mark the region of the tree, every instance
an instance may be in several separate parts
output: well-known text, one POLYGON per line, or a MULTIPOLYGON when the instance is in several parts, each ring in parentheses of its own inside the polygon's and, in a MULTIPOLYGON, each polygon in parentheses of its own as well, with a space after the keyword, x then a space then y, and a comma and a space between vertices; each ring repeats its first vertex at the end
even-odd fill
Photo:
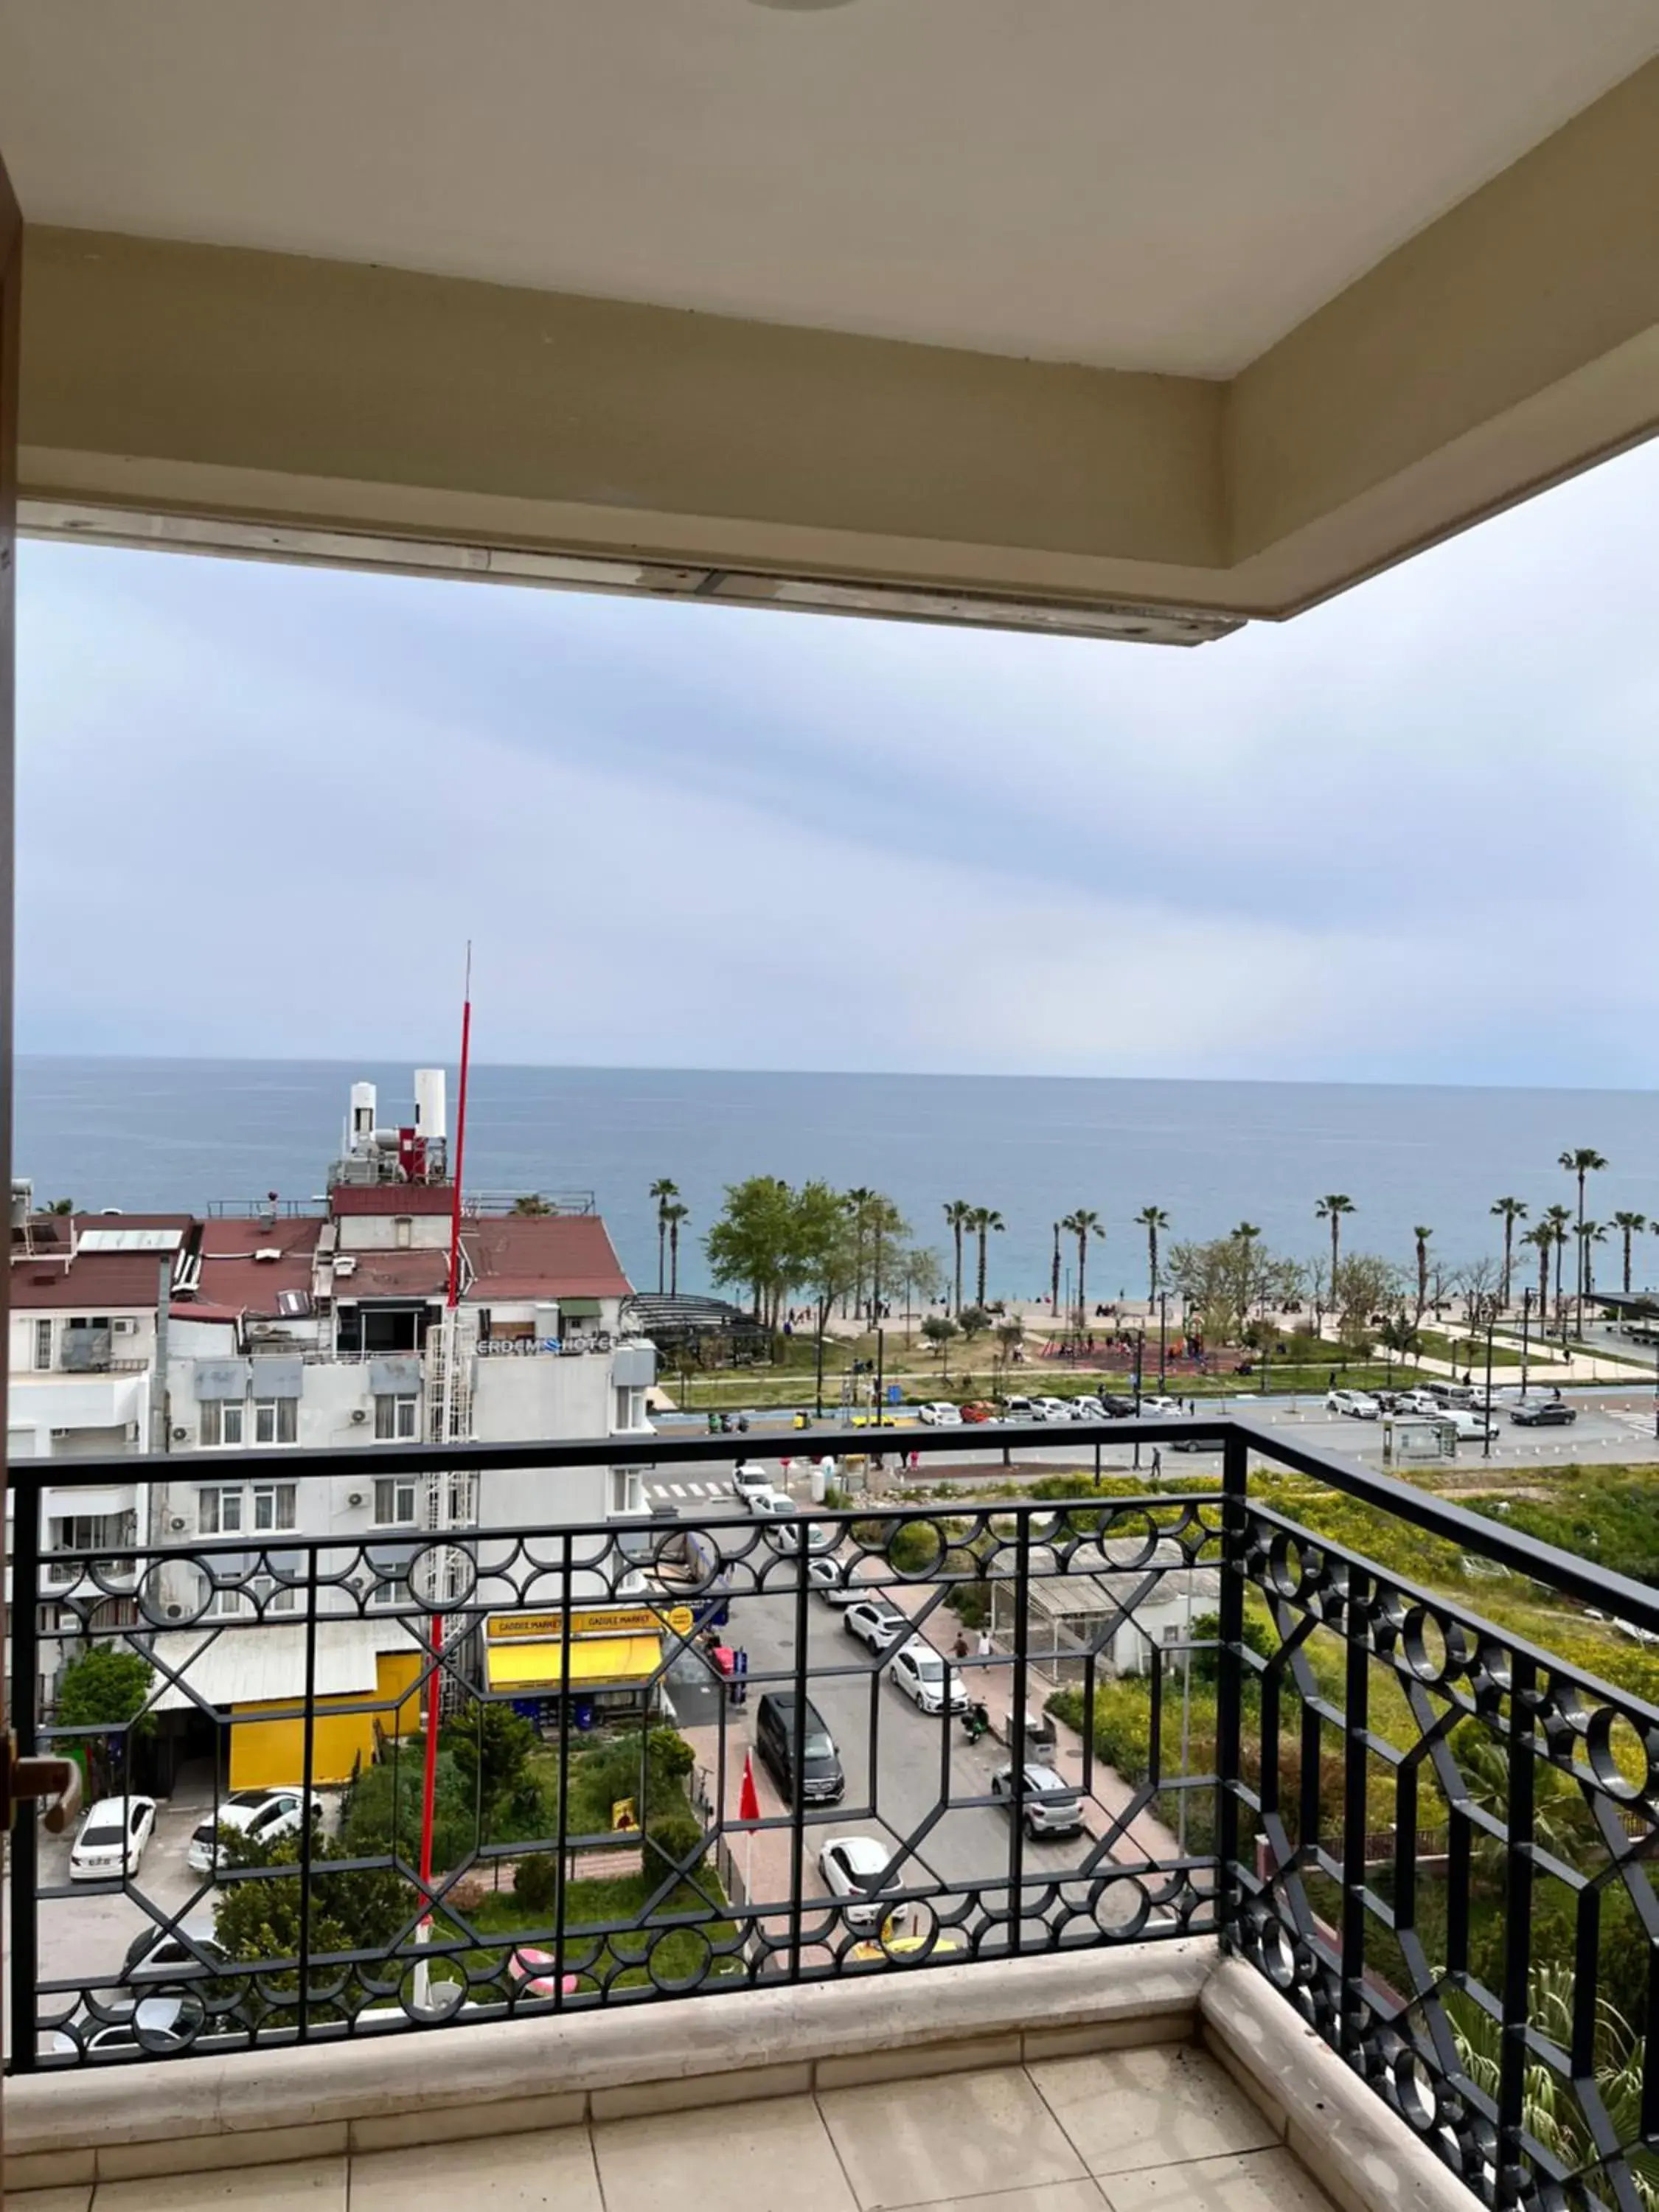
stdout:
POLYGON ((896 1276, 905 1293, 907 1328, 916 1300, 930 1303, 939 1295, 945 1283, 945 1271, 936 1252, 927 1246, 910 1245, 902 1251, 895 1263, 896 1276))
POLYGON ((836 1302, 854 1286, 855 1262, 853 1227, 843 1199, 826 1183, 816 1180, 806 1183, 793 1199, 791 1225, 791 1279, 795 1286, 807 1290, 812 1298, 815 1331, 820 1363, 828 1317, 836 1302))
POLYGON ((1352 1213, 1356 1209, 1351 1197, 1336 1192, 1322 1198, 1316 1206, 1316 1218, 1328 1221, 1331 1246, 1331 1270, 1334 1283, 1340 1263, 1340 1227, 1343 1218, 1352 1213))
POLYGON ((1513 1242, 1517 1221, 1527 1218, 1528 1208, 1525 1203, 1512 1196, 1504 1196, 1494 1201, 1490 1209, 1491 1213, 1503 1220, 1504 1239, 1500 1294, 1501 1304, 1506 1309, 1510 1303, 1513 1242))
MULTIPOLYGON (((421 1908, 420 1894, 391 1866, 355 1867, 331 1872, 334 1862, 356 1856, 352 1847, 313 1831, 311 1847, 310 1955, 388 1952, 421 1908)), ((263 1844, 229 1829, 221 1829, 221 1843, 228 1863, 237 1868, 295 1869, 227 1885, 217 1903, 216 1939, 231 1960, 298 1960, 302 1936, 302 1883, 298 1863, 303 1839, 295 1834, 263 1844)), ((290 2021, 298 2008, 270 2003, 272 1990, 299 1993, 297 1968, 256 1978, 242 1984, 252 2025, 269 2010, 290 2021)), ((342 1969, 331 1966, 319 1975, 319 1988, 310 2006, 314 2020, 342 2017, 342 1969)))
POLYGON ((1341 1340, 1346 1350, 1361 1355, 1370 1344, 1372 1317, 1396 1304, 1401 1288, 1399 1272, 1390 1262, 1373 1255, 1354 1253, 1341 1259, 1334 1273, 1334 1297, 1341 1340))
POLYGON ((1060 1224, 1056 1220, 1053 1225, 1053 1243, 1051 1272, 1051 1314, 1057 1324, 1060 1282, 1060 1224))
POLYGON ((1633 1237, 1650 1226, 1646 1218, 1642 1212, 1622 1210, 1613 1213, 1612 1225, 1620 1231, 1622 1240, 1622 1287, 1626 1295, 1632 1291, 1632 1248, 1633 1237))
POLYGON ((680 1226, 689 1218, 690 1210, 684 1203, 670 1202, 663 1207, 659 1219, 659 1228, 666 1226, 669 1247, 669 1290, 671 1295, 678 1296, 678 1271, 680 1226))
POLYGON ((1274 1292, 1282 1297, 1295 1296, 1303 1286, 1303 1273, 1296 1264, 1260 1248, 1261 1231, 1246 1222, 1229 1236, 1205 1243, 1177 1243, 1170 1248, 1164 1273, 1168 1282, 1183 1296, 1189 1316, 1196 1315, 1200 1329, 1207 1341, 1217 1346, 1237 1341, 1252 1305, 1274 1292))
POLYGON ((703 1242, 712 1276, 721 1285, 748 1289, 754 1317, 766 1328, 776 1328, 778 1310, 788 1285, 794 1229, 793 1194, 781 1179, 763 1174, 726 1188, 726 1206, 703 1242))
POLYGON ((1419 1348, 1418 1326, 1408 1321, 1402 1310, 1385 1322, 1379 1333, 1379 1340, 1390 1355, 1390 1364, 1395 1357, 1404 1361, 1419 1348))
POLYGON ((970 1352, 974 1337, 985 1332, 990 1325, 990 1315, 981 1306, 975 1305, 965 1309, 958 1317, 957 1324, 966 1348, 970 1352))
POLYGON ((110 1794, 118 1765, 114 1745, 154 1731, 154 1716, 145 1707, 155 1677, 154 1667, 142 1655, 118 1644, 94 1643, 67 1663, 60 1679, 56 1717, 59 1727, 105 1729, 107 1734, 78 1739, 85 1747, 89 1793, 94 1799, 110 1794))
POLYGON ((842 1202, 852 1227, 854 1241, 854 1278, 851 1288, 854 1312, 861 1316, 864 1309, 865 1262, 866 1243, 870 1231, 869 1210, 877 1194, 867 1187, 855 1187, 843 1194, 842 1202))
POLYGON ((1547 1326, 1550 1261, 1555 1241, 1553 1226, 1546 1219, 1522 1234, 1519 1241, 1535 1249, 1539 1256, 1539 1282, 1538 1302, 1540 1332, 1547 1326))
POLYGON ((648 1195, 656 1201, 659 1249, 659 1295, 662 1294, 665 1287, 665 1247, 667 1227, 667 1206, 679 1196, 677 1184, 672 1180, 664 1176, 650 1185, 648 1195))
POLYGON ((1420 1327, 1424 1313, 1429 1303, 1429 1265, 1428 1250, 1429 1242, 1433 1233, 1431 1227, 1419 1224, 1413 1227, 1417 1279, 1416 1308, 1416 1322, 1420 1327))
POLYGON ((1061 1227, 1078 1239, 1077 1327, 1079 1336, 1084 1333, 1086 1310, 1086 1294, 1085 1283, 1087 1244, 1091 1236, 1103 1239, 1104 1234, 1097 1211, 1080 1207, 1062 1220, 1061 1227))
POLYGON ((1170 1225, 1167 1212, 1148 1204, 1134 1218, 1136 1224, 1144 1227, 1147 1233, 1149 1264, 1149 1304, 1157 1299, 1159 1278, 1159 1235, 1170 1225))
POLYGON ((922 1322, 922 1333, 932 1349, 939 1354, 941 1364, 941 1376, 945 1372, 945 1358, 949 1343, 959 1334, 957 1322, 948 1316, 929 1316, 922 1322))
POLYGON ((981 1206, 973 1210, 970 1224, 977 1238, 978 1249, 975 1304, 981 1310, 985 1308, 987 1297, 987 1264, 988 1235, 992 1232, 1001 1232, 1006 1225, 1000 1213, 993 1209, 981 1206))
POLYGON ((64 1197, 51 1202, 46 1208, 46 1212, 53 1216, 64 1217, 72 1215, 76 1210, 72 1198, 64 1197))
POLYGON ((1558 1204, 1547 1208, 1543 1219, 1550 1230, 1552 1243, 1555 1255, 1554 1275, 1555 1303, 1557 1321, 1565 1340, 1565 1324, 1562 1281, 1562 1254, 1573 1232, 1573 1217, 1566 1206, 1558 1204))
POLYGON ((1559 1157, 1559 1164, 1577 1177, 1577 1233, 1578 1239, 1578 1262, 1576 1334, 1583 1337, 1583 1312, 1588 1255, 1584 1234, 1587 1175, 1607 1169, 1607 1160, 1591 1146, 1565 1149, 1559 1157))
POLYGON ((974 1210, 968 1201, 960 1199, 945 1203, 945 1217, 952 1233, 954 1243, 954 1281, 953 1310, 959 1311, 963 1302, 963 1232, 969 1224, 974 1210))
POLYGON ((534 1726, 507 1705, 480 1700, 471 1703, 442 1732, 442 1747, 449 1750, 487 1828, 492 1814, 509 1798, 527 1771, 529 1759, 538 1741, 534 1726))
POLYGON ((544 1217, 551 1214, 552 1207, 537 1191, 517 1197, 509 1210, 514 1217, 544 1217))
POLYGON ((1580 1224, 1578 1234, 1580 1255, 1581 1292, 1577 1327, 1582 1337, 1582 1301, 1592 1296, 1594 1282, 1593 1248, 1607 1242, 1607 1227, 1593 1220, 1586 1220, 1580 1224))

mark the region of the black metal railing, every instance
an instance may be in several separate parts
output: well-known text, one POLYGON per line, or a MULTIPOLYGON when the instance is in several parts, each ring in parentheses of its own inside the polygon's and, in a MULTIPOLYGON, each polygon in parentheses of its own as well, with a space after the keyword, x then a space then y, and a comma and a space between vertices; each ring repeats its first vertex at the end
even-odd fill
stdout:
MULTIPOLYGON (((1659 1911, 1648 1871, 1659 1835, 1659 1710, 1638 1693, 1655 1663, 1588 1616, 1659 1634, 1655 1594, 1419 1490, 1240 1419, 1006 1430, 780 1437, 777 1449, 829 1451, 880 1493, 772 1518, 698 1500, 676 1518, 380 1534, 296 1533, 88 1555, 70 1585, 43 1581, 38 1471, 17 1467, 13 1668, 19 1748, 70 1750, 106 1797, 159 1806, 139 1857, 72 1868, 66 1845, 26 1826, 15 1838, 12 1887, 12 2064, 69 2066, 544 2014, 1208 1933, 1245 1958, 1486 2201, 1651 2204, 1659 2169, 1659 2079, 1648 2058, 1659 1911), (94 1956, 76 1902, 96 1884, 155 1957, 94 1956), (1127 1464, 1127 1451, 1178 1437, 1215 1454, 1178 1480, 1127 1464), (422 1875, 428 1713, 438 1707, 429 1879, 422 1875), (987 1494, 1023 1468, 1057 1482, 1060 1497, 987 1494), (905 1496, 948 1462, 949 1495, 905 1496)), ((241 1454, 242 1480, 415 1480, 438 1511, 536 1469, 549 1497, 592 1462, 653 1468, 655 1488, 732 1463, 729 1441, 656 1437, 629 1443, 241 1454)), ((179 1483, 190 1465, 130 1460, 52 1466, 52 1486, 179 1483)))

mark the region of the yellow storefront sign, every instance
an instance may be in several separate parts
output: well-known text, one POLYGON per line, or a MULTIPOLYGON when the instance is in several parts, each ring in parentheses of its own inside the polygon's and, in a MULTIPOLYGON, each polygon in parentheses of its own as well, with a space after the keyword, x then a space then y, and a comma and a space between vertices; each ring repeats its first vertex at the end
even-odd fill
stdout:
POLYGON ((665 1627, 678 1637, 690 1634, 694 1622, 690 1607, 678 1606, 661 1611, 649 1607, 609 1607, 573 1611, 568 1618, 564 1613, 506 1614, 490 1618, 486 1629, 490 1642, 553 1639, 562 1642, 568 1633, 572 1639, 586 1637, 634 1637, 659 1634, 665 1627))
POLYGON ((574 1690, 635 1686, 652 1680, 661 1663, 661 1644, 659 1637, 588 1638, 566 1646, 561 1640, 514 1640, 491 1647, 486 1654, 487 1686, 492 1692, 557 1692, 566 1679, 574 1690))

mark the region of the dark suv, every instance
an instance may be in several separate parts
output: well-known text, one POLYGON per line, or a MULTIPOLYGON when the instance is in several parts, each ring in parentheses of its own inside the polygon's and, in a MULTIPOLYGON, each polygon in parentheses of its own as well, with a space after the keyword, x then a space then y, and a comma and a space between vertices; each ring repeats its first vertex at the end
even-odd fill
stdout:
MULTIPOLYGON (((756 1742, 762 1757, 787 1802, 794 1802, 793 1770, 797 1723, 797 1700, 792 1692, 766 1692, 757 1701, 756 1721, 756 1742)), ((801 1799, 806 1802, 837 1802, 844 1795, 845 1779, 838 1753, 828 1728, 810 1701, 805 1701, 801 1799)))

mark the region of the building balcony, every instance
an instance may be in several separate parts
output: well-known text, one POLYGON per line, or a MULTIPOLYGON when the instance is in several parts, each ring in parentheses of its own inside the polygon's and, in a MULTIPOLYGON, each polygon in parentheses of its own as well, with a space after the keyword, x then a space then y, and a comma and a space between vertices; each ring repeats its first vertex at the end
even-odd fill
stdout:
MULTIPOLYGON (((487 2154, 491 2185, 606 2208, 684 2193, 858 2212, 982 2197, 1006 2212, 1450 2205, 1650 2203, 1644 2030, 1658 1917, 1647 1874, 1659 1822, 1659 1711, 1605 1680, 1619 1649, 1601 1613, 1659 1632, 1653 1595, 1404 1484, 1236 1419, 1188 1424, 1221 1467, 1154 1488, 1130 1457, 1172 1423, 1077 1425, 1071 1497, 984 1494, 1053 1433, 1000 1430, 992 1442, 906 1431, 904 1449, 951 1466, 948 1496, 872 1495, 856 1511, 562 1528, 428 1532, 409 1557, 285 1531, 280 1553, 198 1546, 206 1581, 245 1583, 233 1652, 219 1620, 155 1611, 148 1552, 130 1555, 139 1621, 107 1637, 155 1668, 141 1716, 70 1729, 27 1693, 75 1652, 41 1577, 36 1478, 17 1468, 14 1651, 21 1748, 79 1747, 100 1788, 162 1800, 142 1863, 121 1878, 70 1887, 65 1840, 23 1826, 11 1870, 7 2181, 15 2190, 223 2172, 234 2191, 454 2188, 487 2154), (319 1803, 251 1849, 221 1830, 217 1875, 190 1866, 233 1788, 319 1803), (155 1926, 184 1931, 175 1978, 122 1983, 125 1944, 155 1926), (427 1879, 423 1716, 442 1713, 427 1879)), ((324 1474, 421 1463, 476 1470, 583 1464, 592 1442, 305 1455, 324 1474)), ((702 1439, 653 1439, 609 1455, 685 1468, 727 1459, 702 1439)))

